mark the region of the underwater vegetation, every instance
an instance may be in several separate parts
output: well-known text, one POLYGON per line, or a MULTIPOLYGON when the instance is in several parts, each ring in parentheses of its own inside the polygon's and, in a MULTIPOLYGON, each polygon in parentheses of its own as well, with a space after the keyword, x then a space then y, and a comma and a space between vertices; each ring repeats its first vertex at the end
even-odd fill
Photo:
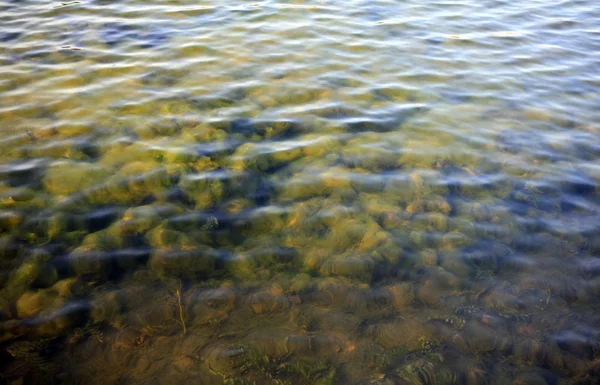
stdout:
POLYGON ((138 382, 151 375, 169 380, 240 384, 266 383, 297 384, 374 383, 381 384, 475 384, 514 383, 587 383, 599 373, 596 315, 580 309, 593 309, 598 292, 597 239, 585 211, 563 202, 574 191, 583 199, 598 199, 595 169, 555 185, 541 175, 480 183, 486 169, 502 170, 482 158, 436 155, 425 163, 422 157, 406 157, 404 152, 419 148, 381 132, 317 136, 300 132, 317 129, 308 123, 286 123, 278 129, 280 140, 271 139, 272 131, 258 128, 267 123, 248 119, 243 122, 200 122, 186 130, 193 143, 159 135, 157 141, 124 141, 100 148, 93 159, 12 160, 13 166, 4 168, 1 194, 2 344, 7 360, 2 373, 7 381, 79 383, 100 376, 105 383, 138 382), (573 228, 541 226, 566 220, 573 228), (544 269, 533 274, 533 261, 544 260, 544 269), (203 143, 214 143, 216 151, 204 152, 203 143))
POLYGON ((6 73, 0 85, 0 384, 222 384, 325 385, 348 384, 397 385, 592 385, 600 379, 600 210, 600 117, 597 112, 600 85, 592 72, 597 62, 594 15, 588 0, 553 6, 538 3, 509 8, 501 2, 430 3, 377 1, 348 3, 308 1, 250 3, 105 1, 61 3, 47 9, 33 2, 0 1, 0 60, 6 73))

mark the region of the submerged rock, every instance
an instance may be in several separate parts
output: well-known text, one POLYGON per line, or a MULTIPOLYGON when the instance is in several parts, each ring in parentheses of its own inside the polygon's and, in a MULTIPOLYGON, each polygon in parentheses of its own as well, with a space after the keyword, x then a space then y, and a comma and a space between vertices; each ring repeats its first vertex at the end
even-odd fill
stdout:
POLYGON ((416 360, 405 364, 397 370, 398 376, 409 384, 412 385, 449 385, 457 383, 457 374, 449 368, 441 363, 434 362, 423 359, 418 359, 416 360))
POLYGON ((63 304, 63 299, 55 291, 48 289, 43 289, 35 291, 29 291, 23 294, 16 302, 17 315, 22 318, 28 318, 36 316, 44 311, 48 311, 49 309, 53 309, 63 304))
POLYGON ((376 262, 369 256, 356 253, 344 253, 330 258, 322 264, 319 270, 320 274, 324 276, 337 276, 350 277, 369 282, 371 281, 376 262))
POLYGON ((536 373, 533 369, 529 371, 525 371, 520 373, 516 375, 511 385, 549 385, 550 383, 540 373, 536 373))
POLYGON ((500 330, 497 328, 492 328, 484 325, 476 321, 468 321, 461 330, 461 331, 453 336, 452 340, 457 347, 462 350, 477 353, 482 353, 496 351, 503 353, 511 352, 513 348, 513 340, 511 335, 504 330, 500 330))
POLYGON ((125 165, 115 174, 106 180, 102 184, 87 192, 86 197, 87 201, 93 204, 139 204, 146 200, 160 198, 166 194, 173 185, 178 176, 179 170, 176 166, 167 168, 158 163, 136 161, 125 165))
POLYGON ((14 231, 23 221, 23 216, 19 212, 13 211, 2 211, 0 214, 0 233, 10 233, 14 231))
POLYGON ((308 293, 306 299, 309 301, 313 301, 322 306, 341 307, 345 305, 347 296, 353 288, 352 284, 347 280, 343 278, 326 278, 316 282, 316 288, 314 292, 308 293))
POLYGON ((43 180, 44 187, 46 191, 52 194, 62 196, 67 196, 79 192, 84 192, 90 188, 105 183, 105 179, 110 175, 110 169, 93 164, 80 162, 68 162, 62 161, 54 164, 47 169, 46 174, 43 180))
POLYGON ((388 293, 389 293, 391 302, 395 309, 398 311, 406 310, 408 306, 412 303, 415 297, 413 285, 408 282, 399 283, 387 286, 383 289, 388 293))
POLYGON ((378 343, 388 349, 404 349, 408 351, 416 351, 423 348, 424 341, 429 340, 434 338, 432 334, 425 325, 413 318, 409 318, 402 320, 396 320, 392 322, 383 322, 367 326, 366 333, 374 337, 378 343))
POLYGON ((125 234, 138 235, 143 234, 156 227, 171 216, 178 215, 183 213, 183 209, 177 206, 170 204, 156 204, 154 205, 147 205, 134 207, 126 210, 121 219, 115 224, 121 233, 125 234))
POLYGON ((250 307, 255 314, 267 314, 288 311, 293 304, 299 302, 299 297, 292 297, 285 295, 281 287, 275 285, 269 289, 252 294, 248 297, 247 302, 250 307))
POLYGON ((195 203, 196 208, 204 210, 219 205, 226 198, 245 197, 254 193, 259 185, 260 179, 250 173, 217 170, 213 171, 184 175, 179 182, 179 186, 188 199, 195 203))
POLYGON ((188 299, 190 314, 193 318, 193 324, 204 324, 212 322, 217 322, 226 319, 231 311, 235 308, 237 298, 235 290, 222 285, 222 287, 211 289, 204 289, 199 292, 195 293, 188 299))
POLYGON ((409 204, 413 202, 425 199, 432 196, 436 197, 446 195, 448 191, 447 186, 442 181, 442 176, 438 171, 432 170, 414 171, 409 174, 404 173, 397 175, 389 179, 384 190, 383 194, 392 198, 401 203, 409 204))
POLYGON ((234 369, 236 365, 240 363, 240 359, 242 359, 245 352, 243 349, 230 347, 223 345, 217 344, 208 347, 203 350, 202 355, 205 364, 210 371, 216 374, 227 375, 234 369))
POLYGON ((28 289, 33 288, 46 288, 54 284, 58 278, 57 270, 51 262, 51 255, 43 250, 38 249, 34 249, 29 252, 26 260, 15 270, 11 273, 1 292, 1 297, 10 300, 15 300, 28 289))
POLYGON ((95 323, 107 322, 114 325, 118 323, 116 321, 121 315, 123 310, 118 291, 111 291, 106 293, 102 293, 92 300, 90 304, 91 308, 90 315, 91 320, 95 323))
POLYGON ((72 250, 67 259, 70 267, 76 275, 81 275, 102 276, 106 275, 110 272, 111 267, 106 254, 90 245, 83 245, 72 250))
POLYGON ((176 277, 183 278, 206 277, 213 273, 215 269, 215 265, 218 257, 211 248, 197 246, 199 247, 185 248, 159 249, 153 253, 148 262, 148 266, 153 273, 159 277, 176 277))

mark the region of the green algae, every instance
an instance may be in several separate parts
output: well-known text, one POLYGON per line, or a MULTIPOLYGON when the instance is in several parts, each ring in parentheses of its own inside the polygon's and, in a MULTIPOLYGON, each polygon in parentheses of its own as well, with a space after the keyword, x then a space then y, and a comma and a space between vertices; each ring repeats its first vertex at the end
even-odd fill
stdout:
MULTIPOLYGON (((418 69, 413 75, 397 74, 397 61, 377 59, 378 44, 346 44, 335 38, 326 52, 292 43, 293 55, 277 53, 283 46, 267 32, 300 40, 312 34, 304 28, 269 22, 250 32, 234 19, 233 36, 223 36, 223 50, 212 47, 208 40, 214 31, 181 37, 170 47, 153 46, 167 60, 182 59, 170 69, 160 60, 147 70, 122 61, 144 37, 124 26, 116 45, 88 41, 99 31, 85 32, 85 52, 25 52, 21 46, 6 55, 44 66, 48 89, 68 87, 70 96, 25 94, 17 89, 43 80, 11 72, 11 85, 0 98, 0 115, 11 135, 1 140, 0 205, 0 352, 30 369, 7 368, 8 383, 32 383, 34 366, 49 374, 64 372, 58 383, 104 382, 124 383, 334 384, 338 383, 409 384, 570 383, 591 383, 597 370, 597 345, 586 342, 595 335, 592 308, 599 289, 595 257, 599 249, 592 206, 599 193, 594 127, 583 126, 584 117, 568 118, 559 110, 513 105, 516 96, 490 95, 503 89, 497 84, 473 85, 451 65, 408 57, 406 64, 418 69), (368 65, 353 60, 366 52, 375 52, 368 65), (262 44, 242 44, 244 34, 262 44), (63 65, 78 62, 76 74, 63 65), (96 87, 95 78, 108 82, 106 87, 96 87), (118 76, 127 80, 113 88, 118 76), (576 335, 565 339, 564 329, 576 335)), ((322 21, 328 10, 299 3, 284 8, 300 18, 305 11, 322 21)), ((217 10, 201 8, 167 14, 187 26, 186 18, 218 14, 217 10)), ((265 4, 230 9, 241 17, 258 12, 260 22, 281 14, 260 15, 265 4)), ((449 41, 431 33, 418 48, 419 56, 449 41)), ((375 23, 369 37, 387 39, 391 26, 375 23)), ((471 51, 480 38, 471 35, 451 41, 471 51)), ((389 20, 395 29, 411 34, 411 25, 389 20)), ((327 21, 316 30, 340 27, 327 21)), ((21 38, 31 41, 42 36, 34 32, 21 38)), ((355 17, 371 17, 366 10, 355 17)))

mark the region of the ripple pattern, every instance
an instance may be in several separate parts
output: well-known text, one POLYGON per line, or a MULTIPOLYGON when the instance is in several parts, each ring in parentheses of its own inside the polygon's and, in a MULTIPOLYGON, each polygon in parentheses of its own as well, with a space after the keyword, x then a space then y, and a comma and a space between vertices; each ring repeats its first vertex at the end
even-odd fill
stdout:
POLYGON ((600 292, 600 27, 600 5, 592 1, 420 0, 285 1, 91 0, 57 2, 0 0, 0 315, 0 374, 8 383, 47 384, 199 383, 204 384, 515 384, 595 384, 600 376, 600 322, 597 299, 600 292))

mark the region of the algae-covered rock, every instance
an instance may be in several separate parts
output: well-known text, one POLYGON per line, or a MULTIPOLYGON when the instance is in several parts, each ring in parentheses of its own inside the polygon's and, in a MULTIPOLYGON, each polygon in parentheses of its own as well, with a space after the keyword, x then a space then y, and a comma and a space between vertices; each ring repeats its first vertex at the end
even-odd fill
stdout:
POLYGON ((162 278, 167 277, 189 278, 200 277, 206 277, 214 272, 217 257, 212 249, 205 247, 195 247, 190 249, 159 249, 155 251, 148 261, 148 266, 155 275, 162 278))
POLYGON ((346 303, 346 299, 349 293, 353 288, 352 284, 347 279, 340 277, 332 277, 319 280, 316 281, 316 287, 315 291, 311 293, 307 300, 313 301, 322 306, 341 307, 346 303))
POLYGON ((15 299, 28 289, 35 281, 42 271, 42 262, 29 260, 23 263, 12 273, 2 291, 2 297, 9 299, 15 299))
POLYGON ((247 195, 252 193, 257 182, 256 178, 251 178, 251 175, 244 173, 216 171, 185 175, 180 181, 179 186, 186 196, 195 203, 197 209, 206 209, 218 205, 224 198, 239 195, 247 195))
POLYGON ((474 222, 464 217, 452 217, 449 221, 448 225, 450 230, 456 231, 470 238, 476 236, 476 227, 474 222))
POLYGON ((230 214, 238 214, 246 210, 252 209, 257 204, 250 199, 242 198, 235 198, 223 203, 222 208, 225 213, 230 214))
POLYGON ((107 179, 104 184, 98 186, 87 193, 86 197, 89 202, 95 204, 103 204, 107 203, 114 204, 138 204, 149 198, 161 198, 174 183, 178 176, 179 170, 175 167, 167 168, 158 163, 136 161, 125 165, 114 175, 107 179))
POLYGON ((49 215, 43 212, 38 214, 31 214, 23 224, 19 233, 19 237, 31 244, 44 245, 50 241, 59 239, 60 238, 67 239, 70 232, 77 231, 83 231, 82 226, 78 226, 74 216, 61 212, 56 212, 49 215))
POLYGON ((240 360, 243 358, 244 350, 240 348, 235 348, 220 344, 207 347, 202 351, 202 356, 207 369, 216 374, 225 375, 229 374, 236 366, 240 364, 240 360))
POLYGON ((331 250, 342 252, 347 250, 353 247, 358 246, 368 232, 368 227, 365 226, 365 223, 357 219, 353 219, 351 220, 343 220, 338 222, 333 226, 330 227, 330 231, 327 235, 327 240, 330 246, 331 250))
POLYGON ((350 175, 347 169, 340 167, 331 167, 322 171, 310 170, 305 170, 294 175, 291 180, 282 181, 281 186, 281 200, 296 200, 305 199, 329 195, 333 199, 341 201, 348 200, 355 198, 357 194, 352 187, 350 175))
POLYGON ((285 294, 279 285, 273 285, 271 288, 249 295, 246 301, 255 314, 266 314, 284 312, 289 310, 293 304, 299 300, 295 297, 291 297, 285 294))
POLYGON ((216 288, 202 289, 198 292, 193 293, 188 300, 190 314, 193 318, 193 324, 204 324, 212 322, 217 322, 226 319, 231 311, 235 308, 237 296, 235 291, 225 285, 216 288))
POLYGON ((425 213, 417 214, 412 218, 411 227, 412 228, 417 230, 428 231, 444 232, 447 228, 447 218, 444 214, 436 212, 431 212, 429 213, 425 213))
POLYGON ((210 157, 206 156, 199 156, 191 166, 191 168, 197 172, 202 172, 211 171, 215 170, 219 168, 219 164, 211 159, 210 157))
POLYGON ((447 194, 448 189, 443 180, 441 173, 434 170, 420 170, 414 171, 409 174, 404 173, 390 177, 383 192, 384 196, 394 199, 398 202, 409 204, 407 203, 420 200, 433 196, 442 196, 447 194))
POLYGON ((83 275, 102 276, 109 273, 111 269, 110 262, 106 253, 90 244, 78 247, 72 250, 68 257, 68 263, 73 272, 78 275, 83 275))
POLYGON ((234 277, 240 279, 252 279, 256 277, 256 266, 255 262, 250 254, 246 253, 237 253, 228 257, 225 263, 225 266, 228 272, 234 277))
POLYGON ((281 141, 276 142, 267 142, 258 144, 254 143, 247 143, 240 145, 230 159, 230 168, 236 172, 253 171, 263 172, 280 168, 304 156, 303 151, 296 141, 291 141, 287 142, 281 141))
MULTIPOLYGON (((29 188, 25 187, 11 188, 4 187, 0 189, 0 208, 14 210, 21 212, 24 210, 35 210, 45 208, 48 202, 45 198, 29 188)), ((34 180, 39 180, 39 178, 34 180)))
POLYGON ((44 288, 48 287, 54 284, 58 277, 57 270, 51 262, 51 255, 46 251, 39 249, 31 249, 25 260, 17 269, 12 272, 6 283, 2 292, 2 297, 7 299, 14 300, 27 290, 33 287, 44 288))
POLYGON ((453 231, 448 233, 443 236, 442 245, 442 249, 447 252, 456 250, 461 248, 467 245, 470 241, 468 237, 461 233, 457 231, 453 231))
POLYGON ((401 155, 399 157, 399 162, 406 167, 417 169, 421 168, 424 169, 432 168, 436 162, 442 162, 452 157, 448 152, 447 148, 452 146, 452 141, 447 139, 433 136, 428 137, 414 138, 406 140, 403 144, 401 155))
POLYGON ((307 135, 303 136, 298 139, 302 143, 304 144, 303 151, 305 156, 311 158, 320 158, 338 151, 341 145, 341 141, 335 136, 320 135, 314 134, 312 135, 307 135))
POLYGON ((75 278, 67 278, 61 280, 57 282, 52 286, 52 290, 53 290, 61 297, 65 298, 69 297, 73 295, 80 294, 84 286, 82 282, 75 278))
POLYGON ((407 258, 403 258, 404 250, 401 242, 395 239, 388 238, 386 241, 370 252, 370 256, 371 255, 381 261, 390 266, 397 266, 400 264, 404 265, 410 260, 407 258))
POLYGON ((292 281, 289 286, 289 291, 292 293, 301 293, 306 292, 312 289, 314 283, 313 283, 310 275, 305 273, 301 273, 295 275, 292 281))
POLYGON ((473 272, 473 267, 465 261, 461 253, 443 253, 441 257, 442 262, 441 265, 445 270, 452 273, 456 276, 461 278, 465 278, 470 277, 473 272))
POLYGON ((382 228, 393 233, 403 233, 408 231, 410 227, 410 214, 404 211, 399 210, 397 211, 389 211, 385 213, 380 216, 379 223, 381 224, 382 228))
POLYGON ((412 284, 408 282, 404 282, 386 286, 384 289, 389 296, 392 304, 394 308, 398 311, 405 310, 413 301, 415 297, 414 293, 414 289, 412 284))
POLYGON ((335 334, 331 333, 319 333, 311 337, 311 351, 316 355, 322 357, 329 357, 334 356, 342 352, 346 346, 347 339, 335 334))
POLYGON ((128 138, 126 139, 114 140, 104 146, 105 151, 101 158, 97 161, 97 164, 115 171, 125 165, 136 162, 150 162, 148 163, 160 162, 164 156, 161 148, 152 146, 151 143, 144 141, 135 141, 128 138))
POLYGON ((505 353, 511 351, 513 347, 513 343, 512 336, 505 330, 500 330, 497 328, 492 328, 475 321, 468 321, 460 331, 452 337, 453 343, 460 349, 467 352, 482 353, 494 351, 504 352, 505 353))
POLYGON ((436 248, 440 243, 440 236, 437 232, 427 231, 411 231, 408 235, 408 239, 411 246, 416 250, 428 248, 436 248))
POLYGON ((43 182, 45 190, 50 193, 56 195, 70 195, 77 192, 84 192, 90 188, 104 183, 106 178, 110 175, 110 170, 105 167, 90 163, 61 161, 54 164, 47 169, 43 182))
POLYGON ((54 309, 62 305, 64 301, 54 290, 48 289, 41 289, 36 291, 29 291, 25 293, 17 300, 16 305, 17 315, 21 318, 28 318, 36 316, 41 313, 54 309))
POLYGON ((456 211, 457 215, 467 218, 476 222, 486 222, 491 221, 496 211, 499 207, 503 207, 497 201, 483 200, 474 201, 466 200, 462 200, 457 202, 456 207, 456 211))
POLYGON ((125 211, 121 219, 115 224, 122 233, 136 235, 145 233, 151 229, 156 227, 165 220, 172 216, 183 214, 183 209, 177 206, 170 204, 154 204, 152 205, 148 205, 133 207, 125 211))
POLYGON ((272 232, 276 232, 285 227, 285 225, 288 221, 288 215, 287 210, 281 207, 270 205, 253 210, 246 214, 245 223, 242 227, 242 231, 245 236, 258 236, 272 232))
POLYGON ((0 233, 10 233, 16 229, 23 221, 23 216, 19 212, 11 210, 2 210, 0 213, 0 233))
POLYGON ((178 250, 182 249, 187 250, 195 248, 197 246, 185 233, 170 229, 163 225, 159 225, 146 233, 144 237, 148 245, 157 249, 166 249, 178 250))
POLYGON ((445 271, 441 266, 434 267, 432 266, 426 270, 427 278, 418 289, 417 293, 417 297, 424 303, 431 306, 438 306, 442 301, 444 296, 452 295, 459 291, 462 285, 462 281, 452 273, 445 271))
POLYGON ((182 138, 191 140, 195 142, 203 143, 220 142, 227 140, 228 136, 227 132, 224 129, 216 127, 207 123, 204 123, 197 125, 183 128, 181 132, 182 138))
POLYGON ((383 139, 380 135, 372 133, 367 133, 349 140, 340 151, 343 163, 351 168, 358 168, 374 172, 379 172, 399 167, 399 156, 395 146, 391 143, 389 139, 383 139))
POLYGON ((159 228, 161 228, 183 232, 191 237, 196 230, 208 234, 209 230, 214 229, 219 227, 219 218, 211 213, 207 213, 196 211, 192 212, 186 212, 163 219, 165 220, 159 228))
POLYGON ((426 278, 417 291, 417 298, 429 306, 437 306, 442 302, 444 297, 450 296, 456 294, 461 288, 463 283, 460 278, 457 277, 440 266, 427 266, 422 268, 421 274, 424 274, 426 278))
POLYGON ((545 377, 542 374, 530 369, 531 370, 526 370, 519 373, 515 376, 513 380, 512 385, 547 385, 552 382, 547 381, 545 377))
POLYGON ((525 304, 520 296, 521 294, 521 289, 515 285, 507 285, 499 284, 488 288, 485 293, 477 299, 482 306, 504 312, 511 312, 520 311, 524 308, 525 304))
MULTIPOLYGON (((312 234, 316 234, 324 231, 328 228, 320 216, 327 217, 330 209, 327 201, 322 199, 316 198, 294 204, 289 210, 287 227, 300 232, 306 232, 312 234)), ((290 240, 294 242, 299 240, 298 238, 290 240)), ((331 219, 335 220, 335 216, 331 219)))
POLYGON ((91 320, 95 323, 106 322, 114 322, 121 314, 123 310, 120 302, 119 293, 116 291, 111 291, 106 293, 102 293, 98 295, 91 301, 90 306, 91 306, 90 315, 91 320))
POLYGON ((397 371, 399 377, 408 384, 413 385, 449 384, 453 384, 457 377, 457 374, 452 370, 441 363, 429 361, 425 359, 418 359, 407 363, 400 367, 397 371))
POLYGON ((162 301, 152 301, 138 308, 133 309, 125 315, 127 324, 136 330, 142 331, 154 328, 158 329, 167 330, 172 332, 181 330, 182 325, 178 313, 177 298, 174 295, 173 299, 173 303, 169 303, 162 301))
POLYGON ((383 247, 394 244, 394 239, 392 235, 386 231, 383 230, 377 223, 373 221, 369 221, 366 225, 366 232, 360 242, 355 248, 356 251, 362 252, 377 251, 381 247, 383 247))
POLYGON ((141 345, 144 343, 145 337, 144 333, 140 332, 140 331, 130 327, 119 331, 115 333, 113 345, 115 349, 130 349, 141 345))
POLYGON ((271 159, 268 152, 258 144, 252 143, 245 143, 237 148, 235 152, 232 156, 230 165, 231 169, 237 172, 252 171, 256 171, 263 172, 274 166, 275 164, 271 159))
POLYGON ((40 228, 44 233, 48 240, 56 240, 62 238, 67 238, 67 233, 80 231, 84 231, 82 227, 74 217, 65 213, 57 212, 52 215, 43 221, 44 222, 40 228))
POLYGON ((288 137, 295 136, 304 131, 305 129, 303 120, 286 118, 283 119, 279 118, 277 119, 261 119, 255 120, 253 126, 256 133, 265 139, 269 139, 281 137, 288 137))
POLYGON ((432 338, 431 332, 420 322, 413 318, 409 318, 404 320, 397 320, 389 322, 382 322, 366 326, 366 333, 374 337, 378 343, 388 349, 404 349, 408 351, 413 351, 421 349, 423 339, 428 338, 432 338))
POLYGON ((237 253, 229 258, 226 262, 226 267, 235 278, 252 278, 265 270, 271 273, 292 268, 294 264, 298 263, 295 249, 284 247, 260 247, 267 242, 258 242, 255 248, 237 253))
POLYGON ((325 205, 316 213, 316 217, 321 221, 328 227, 334 227, 339 223, 344 221, 351 220, 356 217, 356 210, 351 207, 336 204, 331 206, 325 205))
POLYGON ((56 140, 44 143, 27 146, 26 149, 28 156, 32 158, 43 158, 70 159, 80 161, 87 161, 96 158, 98 153, 98 149, 96 144, 88 139, 90 137, 79 137, 77 138, 73 138, 61 140, 56 140))
POLYGON ((356 253, 344 253, 331 257, 322 264, 319 270, 320 273, 325 276, 339 276, 356 278, 362 281, 369 282, 371 281, 373 272, 375 268, 376 262, 370 256, 356 253))
POLYGON ((406 210, 408 213, 425 212, 437 212, 447 214, 452 210, 452 207, 448 201, 442 196, 431 195, 426 198, 413 201, 406 206, 406 210))
POLYGON ((358 199, 367 214, 368 214, 381 222, 385 216, 392 215, 401 215, 404 211, 401 206, 391 201, 384 199, 381 194, 373 193, 367 193, 363 192, 358 195, 358 199))
MULTIPOLYGON (((199 160, 199 156, 198 152, 193 147, 183 146, 179 146, 159 147, 159 153, 154 159, 159 159, 163 162, 167 164, 178 164, 185 165, 191 167, 195 166, 197 161, 199 160)), ((208 167, 208 164, 205 165, 208 167)))
POLYGON ((372 197, 377 196, 380 203, 385 200, 380 194, 383 190, 385 186, 387 177, 385 173, 374 173, 363 168, 355 168, 350 175, 351 184, 354 190, 362 194, 368 194, 372 197))
POLYGON ((418 253, 418 262, 422 265, 437 265, 439 262, 439 258, 437 253, 434 249, 429 248, 421 250, 418 253))
POLYGON ((292 179, 286 182, 282 187, 281 198, 284 200, 298 200, 312 198, 316 196, 321 196, 328 195, 331 190, 326 187, 318 177, 317 175, 308 173, 294 175, 292 179))
POLYGON ((83 240, 80 247, 87 248, 88 250, 105 251, 120 249, 124 246, 125 238, 119 227, 119 226, 114 225, 107 228, 87 235, 83 240))

